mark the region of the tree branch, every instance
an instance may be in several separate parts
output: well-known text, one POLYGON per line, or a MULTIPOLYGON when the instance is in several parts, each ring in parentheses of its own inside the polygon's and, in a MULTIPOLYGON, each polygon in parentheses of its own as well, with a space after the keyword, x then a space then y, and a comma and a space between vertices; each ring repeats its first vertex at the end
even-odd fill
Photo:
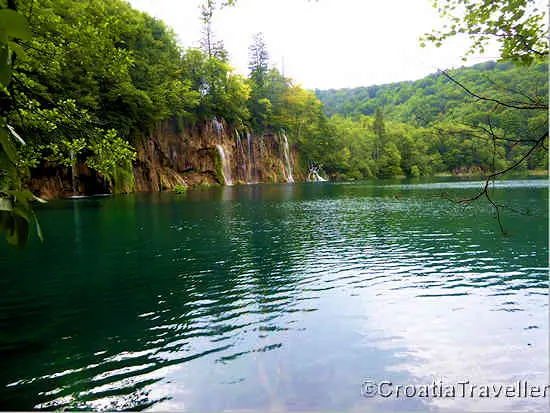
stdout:
POLYGON ((478 200, 482 197, 486 198, 495 211, 498 224, 502 234, 507 234, 502 223, 501 218, 500 210, 506 206, 498 204, 491 198, 489 191, 489 186, 491 181, 500 176, 514 169, 530 157, 533 152, 540 148, 544 148, 544 143, 549 135, 547 130, 540 138, 536 140, 536 142, 522 157, 513 164, 506 168, 488 175, 482 188, 477 194, 469 198, 458 199, 454 199, 447 194, 440 195, 440 197, 462 205, 478 200))
POLYGON ((545 109, 548 110, 548 105, 538 104, 525 104, 521 105, 513 104, 501 101, 497 99, 481 96, 473 92, 464 85, 452 77, 447 71, 443 70, 438 70, 438 74, 439 72, 449 80, 460 87, 467 93, 471 96, 479 100, 493 102, 499 105, 506 107, 515 109, 528 110, 541 110, 545 109))

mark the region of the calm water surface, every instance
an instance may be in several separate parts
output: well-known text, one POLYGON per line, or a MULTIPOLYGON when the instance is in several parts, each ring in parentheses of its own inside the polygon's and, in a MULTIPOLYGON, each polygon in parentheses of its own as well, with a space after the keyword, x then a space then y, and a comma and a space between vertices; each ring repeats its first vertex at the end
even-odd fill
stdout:
POLYGON ((24 252, 0 243, 0 410, 61 409, 131 409, 208 411, 231 410, 338 410, 361 411, 417 410, 548 410, 548 399, 366 398, 361 396, 361 383, 366 379, 404 384, 453 383, 466 380, 478 384, 512 384, 521 379, 540 386, 548 382, 548 186, 546 180, 501 182, 493 190, 496 199, 524 215, 505 210, 503 220, 508 236, 502 236, 489 206, 484 201, 465 209, 436 196, 443 192, 462 197, 473 195, 480 182, 317 184, 247 186, 191 192, 183 196, 168 194, 140 195, 50 202, 38 212, 47 239, 43 245, 34 240, 24 252))

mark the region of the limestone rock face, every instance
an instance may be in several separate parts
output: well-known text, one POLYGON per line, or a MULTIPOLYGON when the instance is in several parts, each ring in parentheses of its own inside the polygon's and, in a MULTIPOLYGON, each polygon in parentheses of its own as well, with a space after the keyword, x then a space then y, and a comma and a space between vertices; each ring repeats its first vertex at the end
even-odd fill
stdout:
MULTIPOLYGON (((259 135, 253 134, 245 129, 239 130, 231 129, 223 120, 213 119, 210 121, 179 132, 172 121, 162 122, 149 137, 134 144, 137 154, 134 169, 135 190, 141 192, 155 192, 172 189, 177 186, 201 186, 291 182, 303 180, 303 175, 297 165, 297 153, 288 143, 285 133, 259 135)), ((74 172, 69 168, 47 165, 33 171, 29 186, 34 193, 45 199, 51 199, 79 195, 90 195, 111 192, 111 187, 102 177, 85 165, 76 165, 74 172)))
POLYGON ((28 183, 30 190, 36 195, 45 200, 74 196, 110 193, 110 187, 100 175, 85 165, 80 164, 76 165, 74 171, 70 168, 53 165, 46 163, 46 164, 32 171, 30 179, 28 183))
POLYGON ((291 182, 300 177, 300 172, 296 177, 292 177, 294 151, 287 149, 286 136, 277 134, 254 135, 245 130, 231 130, 225 122, 214 119, 198 128, 175 132, 172 124, 168 122, 161 124, 148 140, 137 145, 137 160, 135 164, 134 173, 137 191, 158 191, 180 185, 194 186, 199 185, 220 185, 291 182))

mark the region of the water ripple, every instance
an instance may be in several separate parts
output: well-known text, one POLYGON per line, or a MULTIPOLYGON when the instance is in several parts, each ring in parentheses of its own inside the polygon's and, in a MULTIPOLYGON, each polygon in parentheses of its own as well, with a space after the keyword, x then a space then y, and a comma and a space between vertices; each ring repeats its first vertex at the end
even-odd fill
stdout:
MULTIPOLYGON (((381 407, 358 399, 357 388, 363 377, 393 378, 413 382, 431 381, 434 375, 456 378, 511 380, 527 371, 536 380, 546 380, 548 283, 546 227, 525 216, 510 221, 512 237, 502 238, 495 231, 490 209, 482 206, 474 211, 457 210, 430 195, 441 188, 463 192, 476 187, 477 183, 379 186, 366 185, 270 186, 259 188, 232 188, 230 193, 189 194, 190 199, 128 197, 95 201, 102 207, 79 211, 82 228, 92 238, 69 263, 65 256, 75 241, 52 237, 47 257, 36 249, 37 262, 23 262, 21 273, 0 279, 0 326, 4 332, 0 352, 5 362, 0 398, 5 409, 153 409, 182 410, 267 409, 271 406, 325 410, 376 410, 381 407), (54 262, 50 277, 34 277, 38 263, 54 262), (97 228, 111 228, 117 224, 122 230, 96 237, 97 228), (405 193, 401 199, 394 198, 396 190, 405 193)), ((522 202, 538 213, 544 214, 548 205, 541 184, 527 184, 528 190, 540 198, 527 197, 519 184, 505 186, 512 202, 522 202)), ((54 228, 61 222, 54 209, 44 211, 44 226, 54 228)), ((424 410, 441 407, 435 403, 419 405, 424 410)), ((397 410, 411 410, 405 401, 397 410)), ((62 212, 72 220, 72 210, 62 212)))

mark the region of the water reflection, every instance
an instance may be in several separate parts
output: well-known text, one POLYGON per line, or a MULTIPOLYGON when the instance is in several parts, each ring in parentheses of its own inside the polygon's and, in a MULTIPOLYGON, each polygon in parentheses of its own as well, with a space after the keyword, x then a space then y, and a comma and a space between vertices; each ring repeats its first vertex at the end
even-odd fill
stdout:
MULTIPOLYGON (((157 194, 51 203, 39 214, 49 241, 43 245, 33 244, 23 253, 2 249, 0 264, 8 273, 0 279, 0 350, 4 368, 0 372, 0 406, 3 410, 40 408, 129 409, 216 411, 226 409, 351 410, 484 409, 488 410, 545 409, 544 400, 500 400, 484 401, 429 399, 389 400, 360 398, 358 389, 363 378, 390 379, 397 383, 430 383, 434 380, 510 383, 519 379, 547 383, 548 328, 547 271, 547 190, 529 182, 503 187, 496 195, 533 212, 530 216, 506 215, 506 224, 512 236, 500 237, 489 207, 484 204, 465 210, 434 197, 440 186, 393 186, 320 184, 247 186, 188 192, 185 196, 157 194)), ((459 195, 471 187, 452 186, 446 189, 459 195)))

